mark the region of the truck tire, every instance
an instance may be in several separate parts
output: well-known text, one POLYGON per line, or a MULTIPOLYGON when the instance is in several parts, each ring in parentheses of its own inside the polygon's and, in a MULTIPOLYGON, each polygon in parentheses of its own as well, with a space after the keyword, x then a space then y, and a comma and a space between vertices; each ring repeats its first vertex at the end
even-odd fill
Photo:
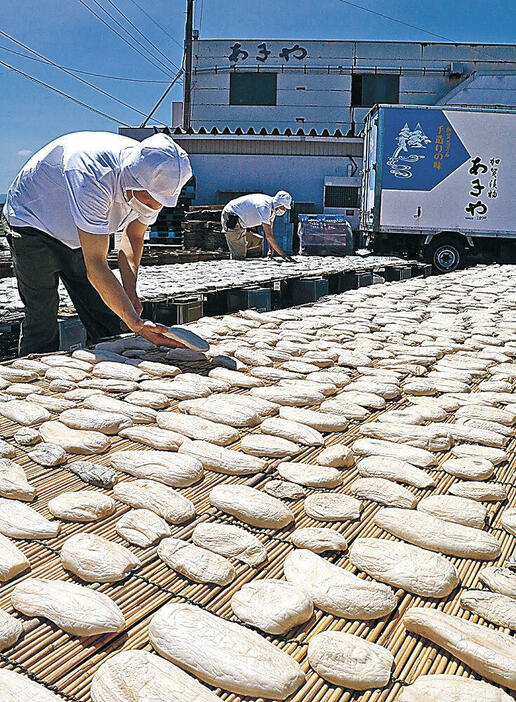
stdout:
POLYGON ((424 253, 425 260, 432 264, 434 273, 438 274, 449 273, 463 266, 466 258, 465 247, 458 239, 450 237, 441 237, 430 242, 424 253))

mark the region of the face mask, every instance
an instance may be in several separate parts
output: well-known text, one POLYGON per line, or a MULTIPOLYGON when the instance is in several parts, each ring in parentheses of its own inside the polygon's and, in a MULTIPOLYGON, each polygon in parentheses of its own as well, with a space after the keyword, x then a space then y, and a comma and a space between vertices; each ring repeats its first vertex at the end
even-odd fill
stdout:
POLYGON ((131 198, 127 201, 132 210, 138 214, 138 220, 143 223, 149 225, 153 224, 156 220, 158 215, 162 208, 157 209, 157 210, 143 203, 139 200, 133 194, 131 198))

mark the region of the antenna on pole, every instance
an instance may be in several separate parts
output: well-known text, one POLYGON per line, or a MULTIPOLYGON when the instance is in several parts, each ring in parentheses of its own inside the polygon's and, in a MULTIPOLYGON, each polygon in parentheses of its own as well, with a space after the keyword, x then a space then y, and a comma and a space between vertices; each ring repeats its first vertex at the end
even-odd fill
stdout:
POLYGON ((184 78, 184 93, 183 116, 183 129, 189 129, 191 125, 191 98, 192 76, 193 48, 193 16, 194 0, 187 0, 187 9, 185 29, 185 35, 184 48, 185 52, 184 59, 184 67, 185 71, 184 78))

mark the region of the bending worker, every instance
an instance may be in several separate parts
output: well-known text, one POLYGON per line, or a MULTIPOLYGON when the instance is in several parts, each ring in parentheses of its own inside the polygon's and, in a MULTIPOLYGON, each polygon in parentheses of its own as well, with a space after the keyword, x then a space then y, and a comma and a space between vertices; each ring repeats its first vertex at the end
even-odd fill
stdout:
POLYGON ((252 194, 240 197, 229 202, 223 209, 221 219, 222 227, 230 252, 231 259, 245 259, 250 248, 261 247, 264 238, 250 231, 254 227, 262 226, 272 256, 274 252, 285 258, 289 258, 275 240, 273 233, 273 223, 276 216, 282 216, 286 211, 291 209, 292 201, 291 195, 285 191, 278 191, 274 197, 263 194, 252 194))
POLYGON ((137 278, 146 228, 155 222, 161 207, 175 207, 182 188, 192 175, 188 155, 166 134, 156 134, 140 142, 116 134, 100 132, 80 132, 60 137, 33 155, 10 186, 4 211, 9 226, 7 234, 20 295, 25 307, 19 346, 20 355, 49 352, 59 349, 58 310, 58 284, 61 279, 87 331, 88 343, 93 343, 103 337, 119 334, 124 323, 128 329, 159 345, 178 346, 176 342, 163 336, 167 327, 141 318, 142 306, 137 294, 137 278), (107 261, 110 234, 124 228, 118 255, 121 284, 109 267, 107 261))

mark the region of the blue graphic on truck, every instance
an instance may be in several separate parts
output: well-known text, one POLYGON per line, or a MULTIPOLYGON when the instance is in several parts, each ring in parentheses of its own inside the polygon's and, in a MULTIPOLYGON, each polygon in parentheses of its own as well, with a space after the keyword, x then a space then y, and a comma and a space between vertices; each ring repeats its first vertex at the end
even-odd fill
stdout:
POLYGON ((383 170, 383 185, 385 189, 430 191, 437 185, 466 162, 470 156, 459 137, 442 110, 433 110, 417 111, 417 121, 414 120, 415 110, 394 108, 384 112, 384 136, 385 152, 383 170))

